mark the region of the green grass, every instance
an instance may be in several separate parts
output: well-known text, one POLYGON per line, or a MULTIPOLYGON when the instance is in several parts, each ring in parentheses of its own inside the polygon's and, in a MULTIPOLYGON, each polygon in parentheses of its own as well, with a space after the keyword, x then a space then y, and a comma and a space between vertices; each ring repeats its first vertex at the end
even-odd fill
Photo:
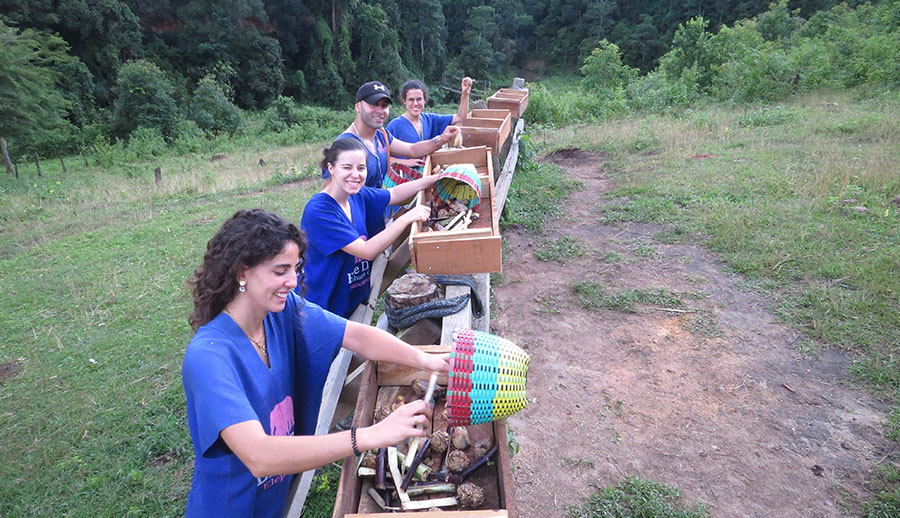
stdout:
POLYGON ((545 262, 554 261, 565 265, 568 260, 578 258, 583 256, 588 252, 588 248, 579 240, 570 236, 562 236, 554 240, 548 239, 541 239, 538 244, 538 248, 535 252, 535 256, 540 260, 545 262))
POLYGON ((573 518, 703 518, 709 516, 704 506, 700 505, 694 508, 687 508, 681 503, 682 495, 678 490, 669 486, 638 477, 628 477, 617 485, 604 488, 594 494, 583 504, 567 508, 568 515, 573 518))
POLYGON ((692 298, 702 298, 702 295, 694 293, 680 293, 662 288, 634 289, 628 289, 609 294, 599 283, 592 281, 577 281, 572 284, 572 290, 577 296, 579 305, 586 309, 593 311, 604 309, 630 313, 636 313, 638 304, 667 308, 679 308, 684 306, 683 298, 686 296, 692 298))
POLYGON ((564 209, 564 199, 576 189, 582 189, 583 185, 577 182, 560 182, 562 173, 559 167, 551 164, 536 162, 531 159, 534 152, 534 146, 526 133, 520 142, 520 156, 501 219, 501 225, 504 230, 513 226, 520 226, 533 233, 540 233, 548 219, 561 215, 564 209))

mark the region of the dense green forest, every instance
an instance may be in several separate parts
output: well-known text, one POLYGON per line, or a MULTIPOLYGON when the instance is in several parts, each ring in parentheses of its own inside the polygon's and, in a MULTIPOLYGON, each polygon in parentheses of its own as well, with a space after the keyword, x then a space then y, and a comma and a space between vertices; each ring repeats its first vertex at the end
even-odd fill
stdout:
POLYGON ((732 100, 773 99, 812 88, 898 83, 899 2, 835 4, 834 0, 803 0, 771 4, 758 0, 698 2, 583 0, 414 0, 402 3, 395 0, 260 0, 160 2, 101 0, 1 0, 0 14, 0 136, 8 171, 17 159, 81 152, 133 137, 166 142, 245 131, 247 112, 269 110, 264 127, 275 132, 324 114, 315 110, 299 113, 295 104, 346 109, 358 84, 376 78, 396 89, 406 78, 419 77, 434 85, 465 75, 477 78, 486 92, 490 81, 506 85, 515 74, 579 74, 584 77, 577 114, 553 114, 552 102, 534 122, 574 121, 573 117, 599 118, 625 109, 682 106, 704 94, 732 100), (13 160, 6 159, 6 142, 13 160))

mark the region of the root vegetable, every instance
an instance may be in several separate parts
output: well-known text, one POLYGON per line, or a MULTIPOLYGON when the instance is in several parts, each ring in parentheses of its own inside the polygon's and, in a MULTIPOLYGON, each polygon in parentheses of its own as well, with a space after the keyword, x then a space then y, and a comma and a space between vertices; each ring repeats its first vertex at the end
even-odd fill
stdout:
POLYGON ((451 437, 451 441, 454 447, 460 450, 464 450, 468 448, 471 443, 467 427, 457 426, 452 429, 451 437))
POLYGON ((485 490, 481 487, 468 481, 457 488, 457 499, 461 507, 478 508, 484 505, 485 499, 485 490))
POLYGON ((431 444, 432 450, 438 453, 444 453, 447 449, 450 442, 449 434, 445 431, 441 430, 442 431, 437 431, 432 434, 432 442, 431 444))
POLYGON ((466 469, 471 464, 468 457, 462 450, 452 450, 447 459, 447 467, 450 471, 458 473, 466 469))

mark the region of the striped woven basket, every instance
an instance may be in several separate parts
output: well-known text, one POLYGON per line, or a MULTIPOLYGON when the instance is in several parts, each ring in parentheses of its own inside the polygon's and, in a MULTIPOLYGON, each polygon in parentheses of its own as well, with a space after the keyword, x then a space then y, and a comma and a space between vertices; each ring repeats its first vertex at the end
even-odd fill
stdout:
POLYGON ((474 164, 455 164, 447 167, 439 176, 435 186, 437 197, 444 202, 448 203, 453 200, 458 200, 471 209, 479 204, 482 193, 481 182, 474 164))
POLYGON ((422 178, 422 173, 420 168, 412 168, 394 161, 389 168, 383 182, 383 188, 391 188, 404 183, 422 178))
POLYGON ((526 352, 508 340, 484 332, 466 329, 455 329, 451 353, 451 362, 446 406, 449 423, 456 426, 466 426, 503 419, 525 408, 528 403, 525 390, 527 371, 530 358, 526 352))

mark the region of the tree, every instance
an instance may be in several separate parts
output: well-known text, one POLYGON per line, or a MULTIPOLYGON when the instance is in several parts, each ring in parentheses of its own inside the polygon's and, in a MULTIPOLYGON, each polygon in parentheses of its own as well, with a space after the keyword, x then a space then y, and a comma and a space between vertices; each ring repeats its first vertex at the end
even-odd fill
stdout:
POLYGON ((56 87, 58 75, 51 65, 55 61, 66 61, 65 44, 59 37, 40 33, 29 29, 19 32, 0 21, 0 146, 7 171, 12 174, 13 168, 9 157, 6 138, 11 137, 27 140, 39 132, 65 125, 63 117, 65 101, 56 87))
POLYGON ((126 137, 138 127, 157 128, 167 137, 171 137, 176 126, 181 117, 173 96, 174 88, 171 82, 155 64, 144 60, 136 60, 124 64, 120 69, 113 91, 115 98, 112 123, 113 129, 119 136, 126 137))

